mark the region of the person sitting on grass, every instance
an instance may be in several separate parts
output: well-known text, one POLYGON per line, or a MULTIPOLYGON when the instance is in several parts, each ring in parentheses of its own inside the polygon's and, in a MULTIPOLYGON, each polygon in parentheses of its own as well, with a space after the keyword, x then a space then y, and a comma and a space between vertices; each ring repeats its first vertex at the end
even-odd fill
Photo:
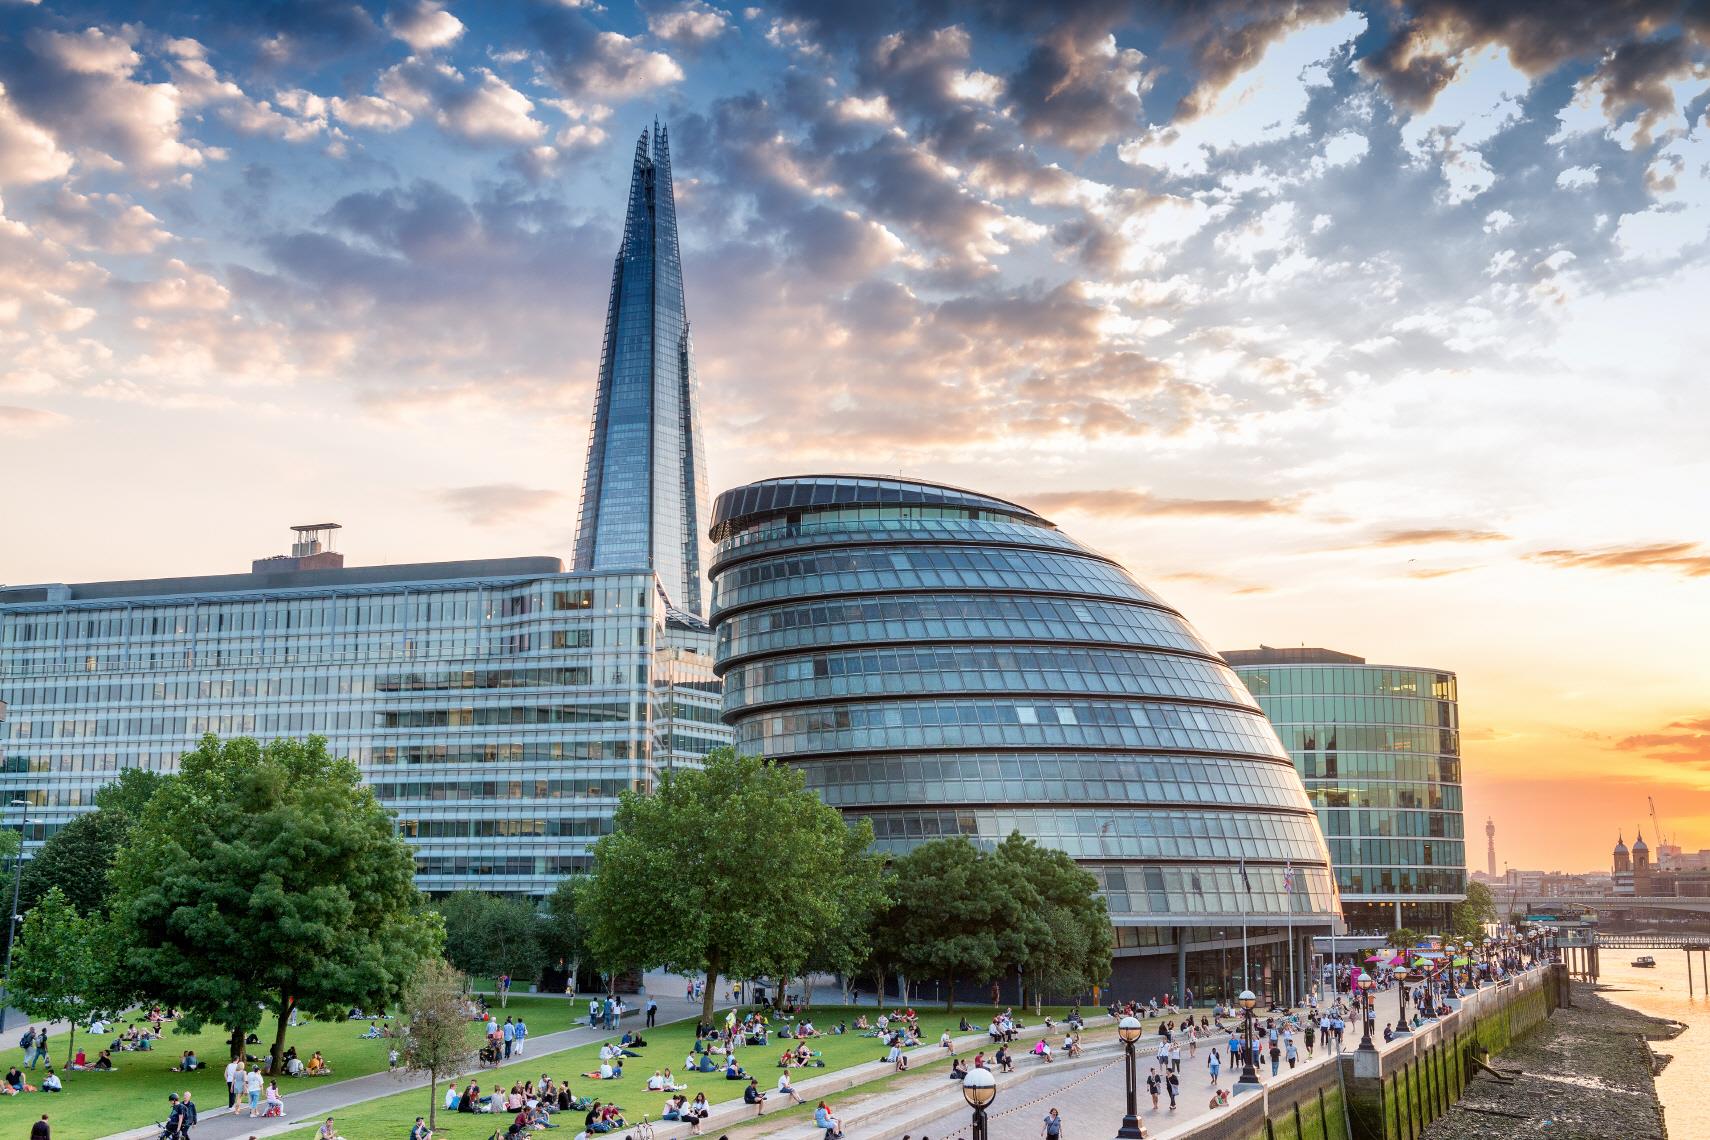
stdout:
POLYGON ((335 1127, 333 1117, 329 1116, 317 1131, 315 1140, 344 1140, 335 1127))
POLYGON ((638 1058, 642 1055, 628 1047, 629 1043, 626 1041, 621 1044, 612 1045, 612 1051, 615 1056, 619 1056, 631 1058, 638 1058))
POLYGON ((89 1068, 86 1052, 81 1048, 79 1048, 70 1067, 73 1071, 80 1071, 89 1068))
POLYGON ((686 1089, 686 1085, 676 1082, 672 1070, 666 1068, 663 1073, 664 1083, 663 1087, 664 1091, 682 1091, 686 1089))
POLYGON ((46 1092, 55 1093, 63 1091, 62 1084, 60 1079, 50 1064, 43 1079, 41 1089, 46 1092))
MULTIPOLYGON (((626 1049, 637 1049, 644 1048, 647 1044, 642 1036, 632 1031, 626 1031, 620 1041, 620 1046, 626 1049)), ((632 1052, 625 1055, 636 1056, 632 1052)))
POLYGON ((861 1014, 856 1020, 854 1024, 854 1029, 864 1032, 871 1028, 870 1024, 865 1014, 861 1014))
POLYGON ((96 1071, 112 1071, 114 1067, 110 1050, 102 1049, 92 1067, 96 1071))
POLYGON ((25 1082, 20 1069, 15 1064, 7 1072, 3 1082, 15 1093, 22 1091, 25 1082))
POLYGON ((710 1054, 702 1054, 697 1063, 691 1059, 690 1068, 694 1071, 701 1073, 713 1073, 718 1071, 718 1066, 713 1060, 710 1054))
POLYGON ((311 1055, 306 1069, 307 1075, 312 1077, 332 1075, 332 1070, 318 1050, 311 1055))
POLYGON ((741 1080, 750 1079, 748 1074, 737 1062, 733 1053, 728 1060, 724 1072, 724 1080, 741 1080))
MULTIPOLYGON (((795 1053, 797 1066, 806 1066, 822 1057, 821 1052, 810 1049, 804 1040, 797 1046, 795 1053)), ((824 1067, 822 1062, 815 1067, 824 1067)))

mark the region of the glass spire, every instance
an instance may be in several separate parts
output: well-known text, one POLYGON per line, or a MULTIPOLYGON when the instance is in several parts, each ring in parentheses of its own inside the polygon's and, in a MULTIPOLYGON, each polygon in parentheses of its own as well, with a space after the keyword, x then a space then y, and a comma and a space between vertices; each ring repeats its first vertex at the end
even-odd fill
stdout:
POLYGON ((614 265, 574 557, 575 570, 652 568, 671 606, 698 616, 702 614, 701 543, 707 496, 691 337, 686 314, 667 132, 656 120, 651 133, 644 130, 637 142, 623 240, 614 265))

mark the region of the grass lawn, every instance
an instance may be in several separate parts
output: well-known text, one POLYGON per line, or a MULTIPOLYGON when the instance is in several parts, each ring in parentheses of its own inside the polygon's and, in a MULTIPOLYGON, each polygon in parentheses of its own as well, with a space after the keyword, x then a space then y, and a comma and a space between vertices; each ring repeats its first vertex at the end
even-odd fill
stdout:
MULTIPOLYGON (((641 1058, 628 1062, 623 1079, 607 1082, 580 1079, 579 1074, 597 1067, 600 1041, 552 1054, 528 1057, 509 1065, 479 1073, 476 1078, 484 1093, 498 1080, 504 1085, 539 1078, 543 1072, 568 1081, 575 1094, 605 1101, 616 1100, 634 1122, 644 1113, 657 1120, 666 1097, 646 1091, 646 1081, 656 1068, 670 1067, 690 1098, 703 1090, 712 1104, 740 1097, 745 1082, 727 1081, 719 1074, 684 1074, 683 1061, 693 1042, 693 1021, 673 1023, 644 1033, 649 1043, 641 1058)), ((426 1115, 429 1093, 425 1089, 379 1098, 333 1114, 340 1134, 348 1140, 398 1140, 417 1115, 426 1115)), ((814 1038, 811 1044, 823 1052, 826 1069, 797 1070, 797 1083, 825 1073, 881 1058, 884 1052, 875 1039, 852 1034, 814 1038)), ((440 1112, 438 1135, 456 1140, 485 1140, 506 1117, 440 1112)), ((991 1018, 990 1006, 970 1006, 949 1014, 941 1010, 919 1010, 922 1038, 932 1044, 946 1028, 955 1031, 962 1015, 979 1030, 991 1018)), ((738 1059, 769 1090, 775 1087, 782 1043, 739 1050, 738 1059)), ((873 1020, 877 1012, 871 1007, 815 1006, 812 1019, 821 1030, 840 1021, 851 1022, 863 1011, 873 1020)), ((713 1135, 747 1117, 728 1112, 714 1116, 709 1124, 713 1135)), ((573 1135, 582 1128, 579 1113, 575 1120, 549 1135, 573 1135)), ((1067 1010, 1048 1008, 1044 1011, 1060 1019, 1067 1010)), ((1022 1016, 1025 1024, 1037 1023, 1030 1010, 1022 1016)), ((434 1096, 443 1104, 444 1081, 434 1096)), ((303 1126, 318 1125, 319 1119, 300 1121, 303 1126)))
MULTIPOLYGON (((95 1137, 147 1125, 167 1116, 167 1093, 191 1091, 199 1109, 205 1112, 226 1106, 223 1070, 229 1055, 228 1034, 214 1026, 195 1034, 177 1034, 168 1022, 166 1036, 149 1052, 114 1053, 115 1069, 110 1072, 72 1072, 61 1067, 66 1059, 67 1034, 55 1034, 49 1050, 65 1088, 61 1094, 36 1093, 0 1098, 0 1135, 23 1135, 42 1112, 49 1112, 56 1136, 95 1137), (210 1067, 189 1074, 169 1072, 187 1047, 210 1067)), ((334 1069, 332 1078, 282 1078, 281 1089, 289 1103, 292 1091, 385 1070, 391 1041, 359 1039, 369 1022, 303 1022, 289 1030, 286 1040, 305 1059, 318 1049, 334 1069)), ((525 1016, 532 1036, 570 1027, 562 999, 514 996, 504 1014, 525 1016)), ((15 1063, 22 1067, 22 1050, 15 1045, 25 1026, 11 1026, 0 1054, 0 1073, 15 1063)), ((264 1044, 249 1046, 249 1052, 261 1057, 270 1047, 278 1023, 266 1014, 256 1032, 264 1044)), ((116 1034, 94 1039, 80 1031, 75 1041, 93 1058, 116 1034)), ((39 1066, 35 1073, 24 1070, 29 1083, 38 1084, 46 1069, 39 1066)), ((471 1039, 479 1040, 479 1031, 472 1021, 471 1039)))

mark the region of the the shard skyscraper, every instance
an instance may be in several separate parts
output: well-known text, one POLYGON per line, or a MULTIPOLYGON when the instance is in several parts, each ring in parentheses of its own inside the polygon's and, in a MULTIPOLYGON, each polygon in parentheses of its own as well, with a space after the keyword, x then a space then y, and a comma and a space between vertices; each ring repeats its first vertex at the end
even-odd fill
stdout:
POLYGON ((701 538, 706 527, 707 496, 691 338, 686 314, 667 131, 656 122, 651 133, 643 131, 636 147, 623 241, 613 271, 574 559, 575 570, 652 568, 672 608, 703 616, 701 538))

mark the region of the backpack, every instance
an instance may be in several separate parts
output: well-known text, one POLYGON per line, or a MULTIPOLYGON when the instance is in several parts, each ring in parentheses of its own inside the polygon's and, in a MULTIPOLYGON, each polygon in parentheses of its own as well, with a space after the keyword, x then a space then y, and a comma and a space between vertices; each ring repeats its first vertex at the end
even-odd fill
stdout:
POLYGON ((19 1046, 26 1049, 30 1048, 34 1045, 35 1035, 33 1029, 27 1029, 25 1033, 19 1040, 19 1046))

